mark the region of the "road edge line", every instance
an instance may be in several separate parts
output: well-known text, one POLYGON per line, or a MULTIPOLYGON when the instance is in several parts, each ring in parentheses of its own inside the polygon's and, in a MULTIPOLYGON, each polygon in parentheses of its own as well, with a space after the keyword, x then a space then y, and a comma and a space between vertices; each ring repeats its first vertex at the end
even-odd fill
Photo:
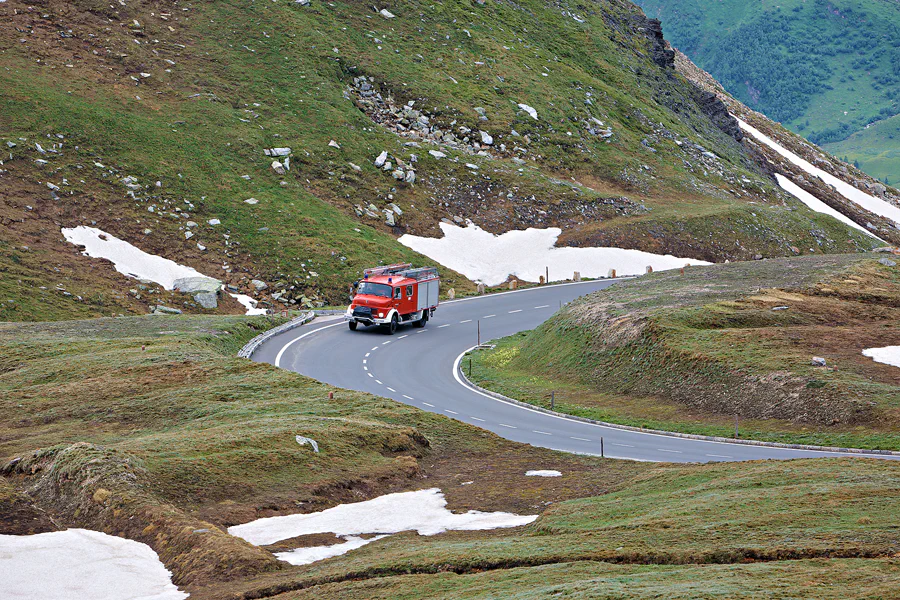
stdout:
POLYGON ((454 377, 458 383, 474 392, 524 409, 542 413, 562 419, 615 429, 648 435, 671 437, 722 444, 767 447, 791 450, 857 455, 886 456, 900 456, 900 451, 873 449, 830 447, 800 444, 789 444, 756 440, 725 438, 721 437, 648 429, 606 422, 551 410, 514 399, 481 387, 469 380, 461 368, 462 358, 478 346, 473 346, 460 354, 454 362, 453 371, 454 377))

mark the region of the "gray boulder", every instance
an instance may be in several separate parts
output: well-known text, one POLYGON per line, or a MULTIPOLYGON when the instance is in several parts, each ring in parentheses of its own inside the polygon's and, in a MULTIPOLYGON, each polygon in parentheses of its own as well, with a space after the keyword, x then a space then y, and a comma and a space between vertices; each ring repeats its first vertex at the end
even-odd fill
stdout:
POLYGON ((174 289, 181 292, 190 294, 209 293, 215 294, 223 285, 221 281, 208 277, 189 277, 177 279, 173 282, 174 289))
POLYGON ((178 314, 182 314, 181 310, 160 305, 154 307, 151 314, 157 315, 164 314, 170 314, 174 315, 178 314))
POLYGON ((218 295, 214 292, 204 292, 193 295, 193 299, 205 309, 213 309, 217 308, 218 295))
POLYGON ((268 288, 268 284, 263 281, 256 279, 254 279, 250 282, 257 291, 262 291, 268 288))

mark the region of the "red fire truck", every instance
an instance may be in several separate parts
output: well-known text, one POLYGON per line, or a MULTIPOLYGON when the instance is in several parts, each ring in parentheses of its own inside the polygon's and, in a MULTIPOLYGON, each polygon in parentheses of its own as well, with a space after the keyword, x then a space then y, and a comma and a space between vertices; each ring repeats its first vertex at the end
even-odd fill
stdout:
POLYGON ((410 322, 417 327, 424 327, 438 306, 440 279, 437 269, 433 267, 412 268, 410 264, 397 264, 388 266, 372 268, 364 270, 364 278, 354 284, 354 296, 345 316, 351 330, 355 331, 360 323, 367 326, 377 325, 382 327, 392 335, 400 324, 410 322))

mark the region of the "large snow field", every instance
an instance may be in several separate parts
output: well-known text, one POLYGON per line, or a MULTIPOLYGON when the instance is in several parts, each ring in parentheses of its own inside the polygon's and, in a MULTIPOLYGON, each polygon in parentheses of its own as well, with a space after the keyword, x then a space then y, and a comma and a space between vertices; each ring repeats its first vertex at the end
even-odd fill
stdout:
POLYGON ((520 526, 533 522, 538 515, 517 515, 512 513, 471 511, 459 514, 450 512, 446 507, 446 499, 439 488, 390 494, 362 502, 341 505, 316 513, 269 517, 228 528, 228 533, 242 538, 255 545, 266 545, 293 537, 318 533, 333 533, 347 540, 342 544, 309 548, 300 548, 291 552, 276 553, 277 558, 295 564, 305 564, 344 553, 374 540, 364 540, 354 536, 362 534, 389 534, 413 530, 422 535, 429 536, 452 530, 482 530, 520 526))
POLYGON ((171 582, 171 575, 150 547, 139 542, 84 529, 69 530, 25 536, 0 535, 0 598, 22 600, 179 600, 189 597, 171 582))
POLYGON ((827 184, 833 186, 841 195, 865 209, 873 213, 889 219, 900 225, 900 208, 866 193, 823 170, 818 168, 795 154, 784 148, 764 134, 750 125, 738 119, 741 128, 763 143, 773 149, 785 158, 809 174, 819 178, 827 184))
POLYGON ((490 285, 500 285, 512 274, 526 281, 538 281, 548 267, 551 280, 570 279, 577 270, 583 277, 606 277, 610 269, 615 269, 618 275, 644 274, 648 265, 657 270, 680 268, 687 264, 698 265, 711 264, 703 261, 617 248, 584 248, 554 247, 562 229, 557 228, 517 230, 507 232, 497 236, 470 222, 466 228, 441 222, 442 238, 429 238, 405 234, 398 239, 400 243, 469 278, 490 285))
POLYGON ((142 251, 131 244, 99 229, 85 226, 80 226, 73 228, 62 228, 62 233, 66 240, 73 244, 85 246, 83 255, 110 260, 118 272, 133 278, 150 280, 162 286, 167 290, 172 290, 176 279, 191 277, 207 277, 192 268, 184 266, 167 259, 142 251))
POLYGON ((885 347, 864 349, 862 352, 863 355, 871 358, 876 362, 882 363, 897 367, 900 367, 900 346, 889 346, 885 347))

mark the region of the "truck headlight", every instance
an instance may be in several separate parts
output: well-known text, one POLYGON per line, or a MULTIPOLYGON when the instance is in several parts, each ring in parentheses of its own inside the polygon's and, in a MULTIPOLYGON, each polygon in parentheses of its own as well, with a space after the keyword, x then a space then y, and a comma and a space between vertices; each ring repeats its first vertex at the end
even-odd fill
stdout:
POLYGON ((379 313, 378 311, 378 316, 379 318, 383 318, 384 314, 384 313, 380 311, 379 313))

